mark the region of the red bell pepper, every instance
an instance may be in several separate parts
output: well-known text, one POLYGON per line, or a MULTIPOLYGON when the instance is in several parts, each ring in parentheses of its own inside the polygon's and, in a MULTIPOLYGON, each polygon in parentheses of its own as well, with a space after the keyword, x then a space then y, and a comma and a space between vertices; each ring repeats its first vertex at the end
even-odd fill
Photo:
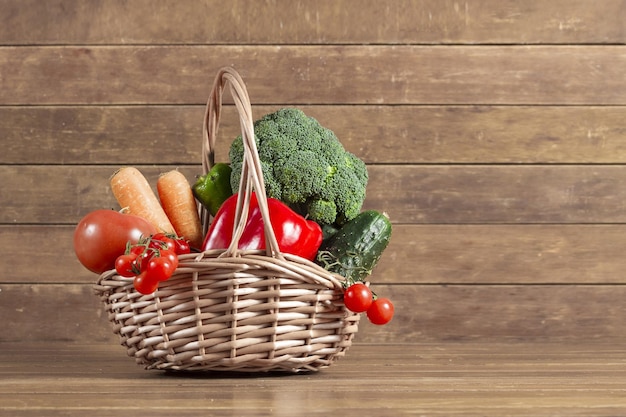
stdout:
MULTIPOLYGON (((273 229, 281 252, 297 255, 308 260, 314 260, 322 241, 322 231, 320 226, 315 222, 304 218, 278 199, 268 198, 268 208, 273 229)), ((203 246, 203 250, 216 249, 226 249, 231 243, 233 232, 238 194, 234 194, 222 204, 208 230, 203 246)), ((264 224, 255 193, 252 193, 246 226, 238 244, 238 249, 266 249, 265 243, 264 224)))

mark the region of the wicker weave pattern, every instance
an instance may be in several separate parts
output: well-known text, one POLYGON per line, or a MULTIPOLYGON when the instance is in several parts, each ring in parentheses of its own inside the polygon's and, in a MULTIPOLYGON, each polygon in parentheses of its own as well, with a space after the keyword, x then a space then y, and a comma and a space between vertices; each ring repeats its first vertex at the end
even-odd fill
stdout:
MULTIPOLYGON (((251 108, 246 89, 238 73, 230 68, 224 68, 218 73, 207 107, 204 124, 203 169, 206 173, 213 163, 213 153, 224 88, 229 84, 240 118, 245 148, 243 175, 239 190, 240 198, 236 216, 233 242, 229 248, 182 256, 176 272, 168 281, 162 282, 155 294, 143 295, 134 290, 132 279, 121 277, 110 271, 101 275, 95 287, 103 302, 114 331, 118 334, 129 355, 148 369, 203 371, 313 371, 329 366, 349 348, 358 329, 359 315, 349 312, 342 303, 342 278, 304 259, 280 252, 270 222, 260 165, 254 139, 251 108), (265 223, 266 251, 241 251, 236 247, 245 224, 250 195, 255 190, 265 223)), ((208 215, 203 212, 203 220, 208 228, 208 215)))

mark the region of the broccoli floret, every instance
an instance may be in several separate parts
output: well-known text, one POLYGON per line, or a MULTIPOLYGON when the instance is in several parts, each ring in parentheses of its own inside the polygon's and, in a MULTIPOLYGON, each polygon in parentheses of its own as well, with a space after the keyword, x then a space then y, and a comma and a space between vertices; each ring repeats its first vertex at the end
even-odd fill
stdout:
POLYGON ((329 184, 327 192, 332 197, 336 204, 338 215, 336 221, 337 224, 342 224, 352 219, 358 215, 361 209, 365 196, 365 189, 367 184, 368 178, 366 167, 362 161, 352 154, 346 152, 343 159, 343 166, 348 167, 348 169, 339 170, 335 173, 333 181, 329 184))
POLYGON ((307 206, 306 212, 309 214, 310 218, 315 219, 319 223, 325 225, 325 224, 329 225, 334 224, 337 218, 337 206, 334 202, 325 200, 316 199, 311 201, 307 206))
POLYGON ((300 150, 292 153, 286 158, 274 159, 273 172, 275 178, 282 186, 282 201, 290 205, 306 203, 309 198, 313 195, 319 195, 323 190, 325 183, 327 164, 312 151, 308 150, 300 150), (296 177, 298 181, 297 187, 287 185, 291 184, 296 177))
MULTIPOLYGON (((255 136, 268 196, 283 201, 299 213, 321 224, 342 224, 352 219, 360 212, 365 196, 368 175, 365 163, 354 155, 346 151, 334 133, 330 130, 320 125, 316 119, 306 116, 300 109, 286 108, 267 115, 258 120, 254 124, 255 136)), ((231 182, 234 191, 238 188, 240 179, 243 156, 243 147, 241 135, 232 143, 229 154, 232 169, 231 182)))

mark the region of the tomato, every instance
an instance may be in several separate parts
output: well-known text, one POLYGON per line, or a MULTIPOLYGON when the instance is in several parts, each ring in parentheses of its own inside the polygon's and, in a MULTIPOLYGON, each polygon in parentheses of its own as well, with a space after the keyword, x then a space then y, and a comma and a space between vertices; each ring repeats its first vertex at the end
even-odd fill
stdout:
POLYGON ((142 236, 148 236, 157 232, 156 228, 140 217, 111 210, 102 209, 91 212, 81 219, 75 230, 73 240, 74 250, 81 264, 91 271, 99 274, 114 268, 117 257, 125 253, 127 242, 137 243, 142 236))
POLYGON ((175 240, 176 247, 175 252, 180 255, 181 254, 187 254, 191 252, 191 250, 190 245, 188 241, 182 238, 180 238, 175 240))
POLYGON ((157 290, 158 286, 158 281, 149 276, 146 272, 142 272, 142 273, 134 278, 133 283, 134 287, 139 293, 144 294, 151 294, 157 290))
POLYGON ((150 246, 139 245, 141 246, 135 246, 131 249, 131 253, 135 252, 137 255, 136 264, 139 271, 145 271, 148 264, 156 252, 158 250, 148 247, 150 246))
POLYGON ((376 298, 370 307, 367 311, 367 316, 371 323, 378 325, 382 325, 388 323, 392 319, 394 312, 394 307, 390 300, 386 298, 376 298))
POLYGON ((137 255, 133 253, 121 255, 116 259, 115 266, 116 271, 120 276, 127 277, 132 277, 137 275, 137 266, 136 262, 137 258, 137 255))
POLYGON ((344 305, 351 311, 357 313, 366 312, 371 305, 373 298, 371 290, 365 284, 358 282, 347 288, 344 293, 344 305))
POLYGON ((145 277, 151 281, 159 282, 169 279, 175 270, 176 266, 168 257, 160 256, 153 256, 150 260, 145 270, 145 277))
POLYGON ((144 239, 137 244, 131 245, 127 245, 125 254, 119 256, 116 261, 115 268, 119 275, 126 277, 135 277, 134 284, 136 290, 143 294, 150 294, 156 290, 160 281, 164 281, 170 278, 178 266, 179 262, 178 256, 174 249, 166 249, 171 246, 174 247, 175 240, 160 234, 156 234, 144 239), (171 241, 171 245, 168 244, 167 239, 171 241))
POLYGON ((167 258, 172 264, 175 270, 178 266, 179 260, 178 261, 178 256, 174 251, 170 250, 160 250, 158 256, 167 258))
POLYGON ((167 249, 175 251, 177 246, 175 239, 170 237, 164 233, 158 233, 153 235, 150 243, 150 247, 157 249, 167 249))
POLYGON ((137 262, 141 262, 139 258, 143 256, 144 254, 148 252, 148 248, 147 245, 141 244, 142 243, 135 245, 131 246, 129 251, 126 251, 130 254, 135 255, 137 262))

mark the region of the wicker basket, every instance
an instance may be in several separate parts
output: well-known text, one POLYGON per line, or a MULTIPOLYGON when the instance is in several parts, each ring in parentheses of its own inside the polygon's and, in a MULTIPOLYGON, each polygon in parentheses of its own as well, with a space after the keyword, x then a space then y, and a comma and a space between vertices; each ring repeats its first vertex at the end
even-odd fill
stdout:
MULTIPOLYGON (((179 266, 171 279, 161 283, 155 294, 143 295, 135 291, 132 278, 119 277, 114 270, 102 274, 94 288, 104 304, 114 331, 131 357, 148 369, 199 371, 285 371, 289 372, 315 371, 330 365, 345 353, 358 329, 359 315, 346 310, 342 301, 342 278, 300 257, 281 253, 270 223, 262 172, 254 138, 252 113, 247 91, 239 74, 231 68, 223 68, 218 72, 206 109, 203 133, 203 169, 206 173, 213 164, 214 146, 221 112, 223 91, 228 83, 240 118, 245 154, 239 191, 241 197, 238 203, 233 241, 229 248, 181 256, 179 266), (242 251, 236 248, 245 223, 252 190, 256 193, 264 221, 267 251, 242 251)), ((209 216, 202 212, 204 227, 208 226, 209 216)))

